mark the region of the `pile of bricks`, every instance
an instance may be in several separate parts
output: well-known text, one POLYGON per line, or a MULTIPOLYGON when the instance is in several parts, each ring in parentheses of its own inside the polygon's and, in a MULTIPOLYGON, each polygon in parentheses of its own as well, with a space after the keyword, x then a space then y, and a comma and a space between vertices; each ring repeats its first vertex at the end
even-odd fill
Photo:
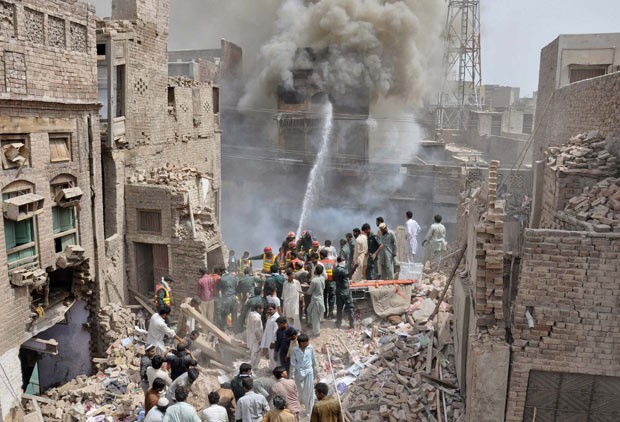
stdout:
POLYGON ((613 176, 617 173, 617 158, 607 151, 607 140, 599 132, 595 130, 578 135, 571 138, 568 143, 558 147, 550 147, 545 152, 547 164, 554 170, 558 170, 568 173, 575 173, 596 176, 604 175, 613 176))
POLYGON ((191 182, 195 183, 196 179, 201 177, 202 175, 196 168, 188 167, 180 167, 168 162, 165 166, 151 169, 150 171, 142 170, 138 171, 133 175, 128 177, 128 183, 135 184, 162 185, 169 186, 181 190, 185 190, 186 182, 191 182))
POLYGON ((594 231, 601 232, 620 232, 620 178, 611 177, 602 180, 591 187, 586 187, 582 193, 570 199, 565 208, 566 213, 573 216, 578 220, 591 224, 594 231))
POLYGON ((437 340, 431 330, 418 331, 413 326, 408 333, 398 328, 398 334, 386 335, 379 340, 380 346, 376 354, 366 361, 359 377, 349 388, 343 400, 343 405, 350 420, 383 421, 407 421, 411 420, 424 421, 447 420, 456 421, 464 414, 464 405, 458 391, 456 375, 453 367, 439 349, 437 340))
MULTIPOLYGON (((105 358, 93 358, 94 366, 97 372, 89 377, 82 375, 59 387, 48 390, 43 396, 45 401, 40 410, 45 421, 79 421, 98 416, 102 417, 110 417, 114 420, 135 416, 144 405, 139 382, 139 371, 140 357, 144 352, 144 346, 135 344, 133 337, 134 325, 134 318, 131 310, 115 303, 102 308, 98 316, 104 335, 98 341, 109 342, 105 358)), ((25 404, 28 409, 33 406, 29 400, 25 404)))

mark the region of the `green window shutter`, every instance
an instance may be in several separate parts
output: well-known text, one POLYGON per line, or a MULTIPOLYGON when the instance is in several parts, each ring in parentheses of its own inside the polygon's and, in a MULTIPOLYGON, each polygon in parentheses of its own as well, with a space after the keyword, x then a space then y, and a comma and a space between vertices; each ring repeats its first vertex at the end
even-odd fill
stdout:
POLYGON ((74 226, 74 210, 72 206, 68 208, 62 208, 60 214, 60 223, 61 231, 73 230, 74 226))
POLYGON ((15 222, 10 220, 4 219, 5 242, 6 248, 8 250, 13 248, 16 246, 15 231, 15 222))
POLYGON ((71 234, 73 235, 65 236, 61 239, 62 250, 64 251, 67 246, 70 245, 76 245, 77 243, 75 234, 71 234))
POLYGON ((28 219, 15 223, 15 241, 16 245, 21 245, 29 243, 33 241, 32 234, 32 219, 28 219))

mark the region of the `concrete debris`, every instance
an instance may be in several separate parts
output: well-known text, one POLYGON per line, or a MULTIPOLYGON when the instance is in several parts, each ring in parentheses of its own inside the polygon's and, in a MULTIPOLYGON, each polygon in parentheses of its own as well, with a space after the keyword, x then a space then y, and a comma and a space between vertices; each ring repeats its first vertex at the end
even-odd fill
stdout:
POLYGON ((569 173, 574 173, 595 176, 603 175, 614 176, 617 171, 617 165, 618 159, 607 151, 607 140, 601 135, 599 131, 591 131, 576 136, 570 139, 568 143, 559 147, 550 147, 545 152, 547 163, 553 170, 557 170, 569 173))
POLYGON ((197 81, 195 79, 184 76, 172 76, 168 78, 168 85, 170 86, 189 87, 187 88, 198 86, 203 86, 204 84, 203 82, 197 81))
POLYGON ((620 232, 620 178, 615 178, 611 177, 600 181, 591 187, 586 187, 581 194, 570 199, 565 208, 567 214, 574 216, 577 220, 591 224, 594 231, 601 232, 620 232))

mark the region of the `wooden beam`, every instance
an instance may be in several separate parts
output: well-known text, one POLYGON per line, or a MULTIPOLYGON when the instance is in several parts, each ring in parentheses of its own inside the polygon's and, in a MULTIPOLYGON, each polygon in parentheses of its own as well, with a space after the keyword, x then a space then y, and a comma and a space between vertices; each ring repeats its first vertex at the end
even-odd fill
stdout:
POLYGON ((214 324, 188 304, 181 304, 181 311, 187 315, 190 316, 200 323, 203 327, 203 329, 217 336, 221 341, 230 346, 236 347, 235 346, 231 337, 221 330, 214 324))
POLYGON ((230 362, 227 362, 225 358, 217 351, 213 348, 211 346, 201 335, 192 343, 192 347, 195 347, 201 350, 202 353, 213 362, 218 362, 221 364, 225 364, 230 363, 235 359, 230 359, 230 362))
POLYGON ((141 294, 129 286, 128 289, 134 296, 134 299, 146 310, 152 315, 152 314, 156 313, 156 311, 154 307, 148 303, 148 300, 141 294))

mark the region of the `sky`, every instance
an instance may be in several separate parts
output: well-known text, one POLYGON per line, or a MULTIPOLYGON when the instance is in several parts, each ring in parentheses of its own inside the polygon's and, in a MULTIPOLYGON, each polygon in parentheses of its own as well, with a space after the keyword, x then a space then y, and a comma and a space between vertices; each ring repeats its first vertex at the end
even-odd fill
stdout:
MULTIPOLYGON (((620 32, 620 0, 481 0, 482 64, 482 74, 483 84, 497 84, 521 87, 521 96, 530 96, 537 88, 540 50, 560 34, 620 32)), ((187 16, 181 17, 184 2, 190 0, 172 0, 169 49, 210 48, 218 47, 221 37, 236 43, 236 32, 252 26, 252 18, 238 16, 233 20, 234 24, 218 15, 218 10, 222 13, 242 13, 248 1, 255 5, 264 2, 274 3, 274 0, 193 0, 202 6, 188 14, 196 22, 187 22, 187 16), (214 10, 208 3, 226 5, 214 10), (191 27, 191 32, 182 30, 191 27), (234 3, 242 4, 235 8, 234 3)), ((109 16, 111 0, 90 0, 97 8, 99 16, 109 16)), ((259 46, 240 43, 246 55, 259 46)), ((263 33, 270 29, 261 22, 255 29, 263 33)), ((419 0, 424 1, 442 1, 438 0, 419 0)), ((253 41, 257 41, 260 37, 255 37, 253 41)))

